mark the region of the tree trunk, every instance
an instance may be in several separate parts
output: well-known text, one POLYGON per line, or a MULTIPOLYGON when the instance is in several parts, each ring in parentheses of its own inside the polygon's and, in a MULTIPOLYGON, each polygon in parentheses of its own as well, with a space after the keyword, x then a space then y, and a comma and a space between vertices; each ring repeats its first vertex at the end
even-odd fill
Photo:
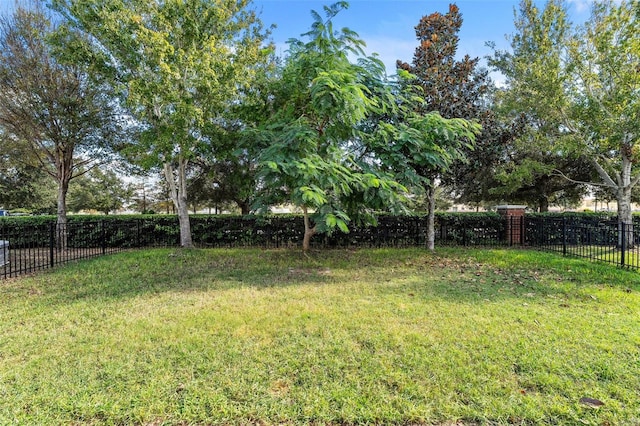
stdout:
POLYGON ((549 200, 547 196, 540 196, 538 202, 539 208, 539 212, 541 213, 545 213, 549 211, 549 200))
POLYGON ((235 202, 240 209, 242 215, 249 215, 250 213, 250 209, 251 205, 248 199, 233 198, 233 202, 235 202))
POLYGON ((68 228, 66 198, 68 191, 70 182, 73 176, 73 149, 60 147, 56 151, 55 160, 58 186, 57 195, 57 213, 56 236, 56 245, 59 250, 65 250, 68 245, 68 228))
POLYGON ((427 247, 429 251, 434 251, 435 247, 435 203, 436 201, 435 186, 431 184, 426 188, 427 192, 428 204, 427 229, 427 247))
POLYGON ((619 232, 618 243, 620 247, 624 247, 630 249, 634 247, 634 238, 633 219, 631 205, 631 189, 627 190, 623 189, 618 190, 616 195, 618 207, 617 211, 618 217, 618 228, 619 232))
POLYGON ((312 236, 316 233, 316 227, 311 227, 307 208, 308 207, 304 206, 302 207, 303 211, 304 225, 305 230, 303 240, 303 251, 306 252, 310 249, 310 240, 312 236))
POLYGON ((250 205, 248 201, 244 200, 239 200, 241 201, 236 201, 241 210, 241 214, 244 215, 249 215, 250 213, 250 205))
POLYGON ((67 226, 68 221, 67 218, 66 197, 69 185, 69 180, 65 179, 61 179, 59 182, 57 194, 57 211, 56 234, 56 245, 59 250, 63 250, 67 248, 67 237, 68 233, 67 226))
POLYGON ((593 159, 593 164, 606 186, 615 191, 617 204, 618 222, 619 233, 618 244, 621 248, 623 245, 627 248, 634 248, 634 234, 631 203, 631 195, 633 187, 639 182, 640 176, 632 177, 632 170, 633 162, 631 159, 631 146, 623 143, 620 148, 622 161, 620 171, 612 178, 602 166, 598 163, 597 159, 593 159), (622 230, 625 229, 624 236, 622 230))
POLYGON ((186 171, 187 161, 179 157, 178 164, 178 171, 174 171, 172 164, 168 163, 164 163, 164 169, 165 175, 169 188, 169 192, 178 216, 180 231, 180 245, 184 248, 193 248, 192 236, 190 227, 189 212, 187 200, 187 192, 186 171))

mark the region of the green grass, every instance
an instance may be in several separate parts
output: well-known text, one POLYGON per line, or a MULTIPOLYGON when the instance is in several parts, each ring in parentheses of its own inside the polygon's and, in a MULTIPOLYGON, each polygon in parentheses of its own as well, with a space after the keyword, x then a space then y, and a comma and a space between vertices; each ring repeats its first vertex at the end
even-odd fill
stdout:
POLYGON ((338 250, 305 254, 282 250, 159 250, 124 253, 82 262, 32 277, 0 282, 0 424, 129 424, 152 425, 223 424, 458 424, 547 424, 640 425, 640 275, 609 266, 524 250, 439 250, 436 254, 415 250, 338 250), (592 408, 579 402, 585 396, 603 401, 601 408, 592 408))
MULTIPOLYGON (((616 265, 622 264, 622 252, 619 248, 607 246, 609 247, 584 245, 579 247, 571 246, 567 246, 567 254, 587 258, 598 261, 602 261, 616 265)), ((637 246, 625 251, 624 265, 637 268, 640 267, 640 252, 637 246)), ((557 247, 556 249, 557 253, 562 251, 562 247, 557 247)))

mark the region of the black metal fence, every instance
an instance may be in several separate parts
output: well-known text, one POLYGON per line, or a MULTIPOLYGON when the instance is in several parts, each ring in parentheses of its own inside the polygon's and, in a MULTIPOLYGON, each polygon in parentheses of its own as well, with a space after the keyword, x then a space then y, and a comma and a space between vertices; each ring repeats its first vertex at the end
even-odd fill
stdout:
POLYGON ((631 224, 619 223, 615 220, 581 220, 575 217, 525 217, 524 224, 525 245, 542 250, 561 253, 566 256, 572 256, 585 258, 595 261, 608 263, 627 268, 636 270, 640 269, 640 224, 631 224))
POLYGON ((49 268, 72 261, 123 251, 126 247, 116 242, 117 236, 125 236, 130 230, 110 222, 88 222, 60 225, 49 223, 16 228, 9 226, 0 226, 0 278, 12 277, 49 268))
MULTIPOLYGON (((524 246, 600 261, 640 270, 640 238, 632 225, 620 225, 609 220, 584 221, 563 217, 502 217, 496 214, 472 216, 458 215, 444 215, 437 218, 435 233, 436 245, 475 246, 524 246)), ((148 219, 73 221, 62 227, 53 221, 40 224, 0 223, 0 278, 14 277, 68 262, 131 249, 150 247, 178 247, 180 242, 177 218, 169 216, 148 219)), ((289 216, 251 217, 212 217, 192 217, 191 222, 194 245, 201 247, 261 247, 266 248, 299 247, 303 237, 304 230, 301 218, 289 216)), ((374 247, 422 247, 426 245, 427 223, 424 216, 380 216, 377 226, 354 227, 349 233, 335 232, 330 235, 317 235, 312 240, 312 248, 374 247)))
MULTIPOLYGON (((12 277, 49 268, 68 262, 131 249, 150 247, 178 247, 180 243, 178 222, 175 216, 121 220, 117 218, 94 221, 79 220, 70 222, 63 227, 56 225, 55 220, 39 224, 17 221, 0 223, 0 278, 12 277)), ((261 216, 229 217, 212 216, 190 218, 194 244, 199 247, 261 247, 266 248, 299 247, 304 234, 304 227, 300 216, 261 216)), ((426 244, 427 223, 425 216, 379 216, 377 226, 353 227, 349 233, 335 232, 330 235, 316 235, 312 240, 312 248, 381 247, 420 247, 426 244)), ((472 216, 452 215, 438 218, 435 237, 437 245, 460 245, 469 246, 514 244, 509 225, 497 215, 484 215, 472 216)))

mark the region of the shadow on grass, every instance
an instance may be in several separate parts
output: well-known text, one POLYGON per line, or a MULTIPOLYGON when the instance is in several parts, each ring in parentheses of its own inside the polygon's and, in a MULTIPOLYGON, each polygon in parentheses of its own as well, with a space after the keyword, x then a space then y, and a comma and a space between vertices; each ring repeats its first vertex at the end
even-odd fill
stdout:
POLYGON ((431 259, 429 271, 421 276, 416 276, 404 281, 401 286, 389 287, 382 291, 403 293, 426 299, 439 298, 447 301, 480 303, 511 299, 520 299, 524 305, 545 299, 554 300, 562 307, 567 307, 566 301, 579 302, 593 302, 598 299, 593 293, 606 288, 617 289, 625 293, 640 293, 640 274, 610 265, 574 258, 563 257, 557 254, 521 249, 459 250, 445 251, 431 259))
POLYGON ((463 302, 479 302, 510 298, 528 299, 534 296, 553 296, 562 297, 588 286, 604 284, 640 291, 640 277, 635 273, 545 253, 520 250, 484 250, 442 249, 435 254, 419 249, 340 250, 315 251, 307 255, 297 250, 226 249, 201 250, 159 249, 130 252, 78 262, 43 274, 15 281, 14 285, 0 289, 0 293, 12 292, 15 298, 21 293, 32 295, 34 291, 52 301, 66 303, 84 299, 117 299, 164 292, 221 291, 244 287, 265 289, 312 284, 323 285, 340 285, 350 282, 370 283, 376 292, 385 295, 396 294, 463 302))
POLYGON ((302 254, 289 251, 231 250, 201 250, 159 249, 153 250, 137 251, 81 261, 32 278, 43 294, 59 301, 73 301, 81 299, 117 299, 164 292, 175 292, 225 290, 243 287, 272 288, 308 283, 326 283, 328 278, 321 268, 310 266, 299 266, 302 261, 302 254))

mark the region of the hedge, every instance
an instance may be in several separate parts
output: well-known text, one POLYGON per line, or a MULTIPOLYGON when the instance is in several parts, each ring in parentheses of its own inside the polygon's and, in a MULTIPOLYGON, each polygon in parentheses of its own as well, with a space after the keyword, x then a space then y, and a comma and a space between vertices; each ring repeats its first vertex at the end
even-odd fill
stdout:
MULTIPOLYGON (((133 215, 93 216, 68 216, 68 230, 67 235, 68 247, 114 247, 129 248, 159 246, 179 246, 179 230, 177 217, 173 215, 133 215)), ((303 221, 301 215, 284 215, 246 216, 224 215, 191 215, 190 219, 194 244, 201 247, 237 247, 241 246, 280 247, 298 246, 304 234, 303 221)), ((348 234, 337 231, 330 234, 317 235, 312 238, 312 246, 316 248, 327 247, 396 247, 423 246, 426 242, 426 215, 404 216, 378 215, 378 226, 353 227, 348 234)), ((438 213, 436 217, 436 240, 439 244, 466 245, 499 244, 505 240, 506 222, 496 213, 438 213)), ((0 217, 0 239, 9 239, 13 248, 47 246, 55 235, 55 216, 0 217)))

